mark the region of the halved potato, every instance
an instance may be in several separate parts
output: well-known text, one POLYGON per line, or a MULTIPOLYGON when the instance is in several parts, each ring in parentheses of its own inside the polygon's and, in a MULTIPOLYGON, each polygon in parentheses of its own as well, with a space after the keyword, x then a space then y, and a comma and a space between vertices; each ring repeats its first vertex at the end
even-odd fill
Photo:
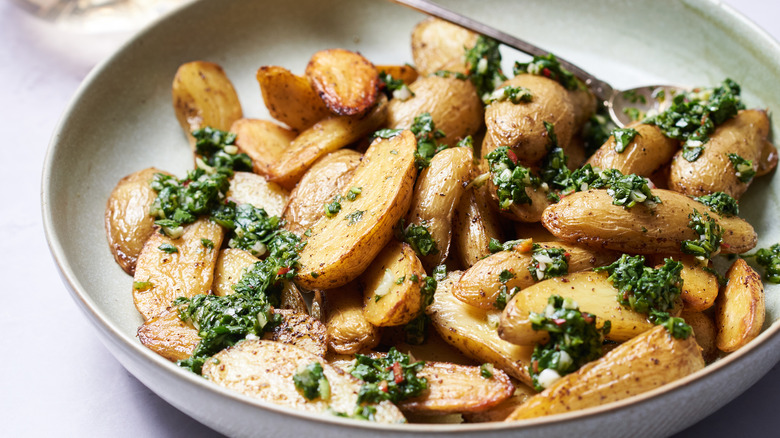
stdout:
MULTIPOLYGON (((324 361, 323 358, 298 347, 272 341, 258 340, 246 340, 218 353, 206 362, 203 367, 203 376, 220 386, 272 403, 299 410, 324 414, 331 412, 338 412, 351 415, 357 407, 357 398, 361 385, 361 381, 324 361), (330 396, 326 399, 317 398, 309 401, 297 390, 292 377, 313 362, 320 363, 330 388, 330 396)), ((381 423, 400 423, 406 421, 400 411, 389 400, 374 405, 376 409, 375 420, 381 423)))
POLYGON ((151 188, 151 182, 156 173, 169 174, 152 167, 131 174, 121 179, 111 193, 107 202, 105 214, 105 225, 109 246, 116 262, 128 274, 133 275, 138 257, 146 241, 154 231, 154 219, 149 213, 151 205, 157 197, 156 191, 151 188))
POLYGON ((227 195, 228 199, 238 204, 250 204, 258 208, 263 208, 269 216, 281 216, 284 208, 288 200, 289 195, 286 190, 273 182, 267 181, 265 177, 249 172, 235 172, 233 177, 230 182, 230 186, 227 195))
POLYGON ((702 354, 705 362, 710 363, 716 359, 718 352, 716 344, 717 330, 715 323, 711 317, 704 313, 684 310, 680 316, 691 326, 697 342, 702 349, 702 354))
POLYGON ((361 274, 392 236, 393 228, 398 221, 407 211, 411 200, 410 194, 416 172, 414 161, 416 142, 414 135, 408 129, 389 139, 377 139, 369 148, 347 186, 361 188, 361 193, 353 201, 343 200, 341 212, 332 217, 324 217, 315 223, 306 245, 300 255, 300 268, 296 277, 296 282, 309 289, 321 288, 328 289, 346 284, 361 274))
POLYGON ((378 72, 374 65, 359 53, 341 49, 329 49, 314 53, 306 68, 306 75, 316 92, 331 112, 340 115, 354 115, 361 114, 373 106, 377 98, 379 82, 378 72))
POLYGON ((240 249, 232 248, 228 248, 220 251, 215 268, 212 289, 214 295, 223 296, 234 293, 233 286, 238 283, 243 275, 245 270, 260 260, 247 251, 240 249))
POLYGON ((705 364, 698 345, 693 335, 684 340, 672 337, 663 326, 658 326, 618 346, 600 359, 586 364, 574 373, 566 375, 544 391, 517 408, 506 420, 513 421, 573 411, 603 404, 619 400, 648 391, 688 375, 703 368, 705 364))
POLYGON ((481 363, 492 363, 499 369, 527 384, 532 384, 528 369, 533 351, 533 347, 515 345, 499 338, 496 330, 500 317, 500 312, 483 310, 464 303, 456 298, 452 293, 453 284, 461 274, 457 271, 449 272, 445 279, 439 281, 433 302, 425 311, 431 318, 432 325, 445 341, 458 349, 467 356, 481 363))
POLYGON ((719 295, 717 300, 716 323, 718 332, 716 342, 718 349, 725 352, 733 352, 740 348, 759 335, 765 319, 765 308, 764 289, 760 275, 747 264, 744 259, 737 259, 729 269, 726 275, 728 282, 719 295))
POLYGON ((229 129, 236 134, 235 144, 241 152, 246 153, 252 160, 254 172, 266 176, 270 174, 269 170, 278 160, 283 152, 287 148, 297 135, 294 131, 266 120, 250 119, 238 119, 229 129))
POLYGON ((211 288, 216 260, 224 235, 222 227, 206 219, 201 219, 184 227, 184 234, 176 240, 155 232, 147 241, 138 259, 134 277, 133 296, 136 307, 146 321, 159 314, 171 305, 172 301, 179 297, 190 297, 200 294, 207 294, 211 288), (176 247, 177 251, 171 253, 161 250, 160 245, 170 245, 176 247), (207 239, 213 242, 213 247, 207 247, 201 239, 207 239))
POLYGON ((264 104, 273 118, 300 132, 309 128, 319 121, 329 116, 330 112, 311 85, 307 77, 295 75, 283 67, 275 66, 263 66, 258 69, 256 77, 261 89, 264 104))
POLYGON ((296 346, 320 357, 324 357, 327 351, 328 343, 328 339, 326 326, 321 322, 307 315, 292 310, 278 309, 274 309, 274 314, 282 315, 282 322, 264 335, 264 339, 283 343, 296 346))
POLYGON ((711 263, 709 260, 705 261, 701 261, 690 255, 664 255, 658 254, 647 258, 655 265, 663 264, 665 258, 670 258, 682 262, 683 268, 680 274, 683 281, 681 288, 681 297, 683 301, 684 310, 690 312, 701 312, 706 310, 714 305, 719 291, 718 277, 710 267, 711 263))
POLYGON ((238 97, 232 84, 219 64, 202 61, 195 61, 183 64, 179 67, 174 78, 172 90, 173 104, 176 116, 194 151, 195 140, 191 132, 209 126, 220 130, 227 131, 235 121, 241 118, 243 113, 238 97))
POLYGON ((196 329, 179 318, 178 308, 170 307, 143 323, 136 332, 141 343, 148 348, 166 359, 174 362, 186 359, 191 356, 201 339, 196 329))
POLYGON ((477 43, 478 34, 443 20, 435 18, 429 18, 416 25, 412 33, 412 56, 416 67, 422 76, 426 76, 443 69, 462 73, 466 73, 465 50, 472 48, 477 43))
POLYGON ((453 254, 463 268, 469 268, 484 258, 490 255, 489 244, 491 239, 504 240, 501 224, 497 214, 490 206, 485 186, 478 188, 472 187, 466 190, 456 208, 452 223, 452 232, 453 254))
POLYGON ((610 136, 607 142, 594 153, 588 161, 592 166, 604 169, 616 169, 625 175, 636 174, 648 178, 663 166, 667 165, 680 146, 679 141, 666 137, 658 126, 646 124, 632 124, 627 127, 637 130, 637 134, 625 149, 621 152, 615 151, 616 143, 614 136, 610 136))
POLYGON ((364 285, 363 296, 363 314, 367 321, 376 326, 396 326, 406 324, 416 317, 420 312, 422 303, 421 288, 422 280, 426 273, 421 262, 410 245, 392 240, 376 257, 361 278, 364 285))
POLYGON ((380 329, 368 322, 363 313, 363 301, 357 285, 353 283, 339 288, 323 291, 324 316, 322 320, 327 329, 329 350, 338 354, 353 354, 362 350, 374 348, 380 343, 380 329))

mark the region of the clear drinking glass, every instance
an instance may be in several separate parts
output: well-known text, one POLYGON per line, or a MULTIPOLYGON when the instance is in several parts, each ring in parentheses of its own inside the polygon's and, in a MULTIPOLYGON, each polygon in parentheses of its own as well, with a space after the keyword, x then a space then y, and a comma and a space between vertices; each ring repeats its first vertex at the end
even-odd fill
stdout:
POLYGON ((178 6, 192 0, 14 0, 35 15, 65 29, 76 32, 91 33, 124 32, 136 30, 158 16, 178 6))

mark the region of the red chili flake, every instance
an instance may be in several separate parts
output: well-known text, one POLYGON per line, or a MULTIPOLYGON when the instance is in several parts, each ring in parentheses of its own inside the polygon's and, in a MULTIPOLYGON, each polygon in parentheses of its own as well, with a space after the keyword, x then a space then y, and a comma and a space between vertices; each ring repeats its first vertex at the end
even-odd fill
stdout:
POLYGON ((517 164, 518 158, 516 154, 510 149, 507 150, 507 155, 509 159, 514 163, 512 164, 517 164))
POLYGON ((277 276, 281 276, 284 275, 290 271, 290 268, 288 267, 283 267, 279 269, 277 273, 277 276))
POLYGON ((582 313, 583 320, 588 324, 591 324, 593 321, 594 320, 592 315, 588 313, 582 313))
POLYGON ((378 386, 381 391, 384 392, 388 392, 389 390, 389 389, 387 381, 384 380, 380 382, 378 386))
POLYGON ((395 384, 399 384, 404 381, 404 375, 403 377, 402 367, 400 363, 396 361, 396 362, 393 363, 392 368, 395 384))
POLYGON ((543 76, 550 78, 552 76, 552 72, 547 68, 543 68, 542 72, 543 76))
POLYGON ((726 243, 721 243, 721 247, 726 248, 730 248, 731 246, 730 244, 726 243))
POLYGON ((559 326, 560 326, 566 323, 566 319, 562 318, 556 318, 552 320, 552 322, 559 326))
POLYGON ((193 181, 188 179, 183 182, 182 181, 182 186, 185 187, 186 187, 193 181))
POLYGON ((568 259, 569 258, 571 257, 571 254, 567 252, 565 254, 564 252, 564 257, 568 259))

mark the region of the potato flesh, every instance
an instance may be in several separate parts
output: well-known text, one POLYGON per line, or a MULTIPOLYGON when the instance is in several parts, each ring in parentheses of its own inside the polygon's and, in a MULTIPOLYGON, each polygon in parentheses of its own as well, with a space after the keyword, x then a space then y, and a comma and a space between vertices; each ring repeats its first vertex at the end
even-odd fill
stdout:
POLYGON ((362 114, 374 104, 377 98, 379 83, 378 72, 374 65, 359 53, 341 49, 330 49, 316 52, 310 60, 306 68, 306 75, 316 92, 332 113, 340 115, 353 115, 362 114))
POLYGON ((417 171, 413 160, 417 141, 408 129, 389 139, 377 139, 368 149, 360 165, 356 168, 348 186, 361 188, 361 194, 353 201, 343 201, 341 211, 332 218, 324 217, 315 223, 306 245, 300 255, 300 267, 295 282, 309 289, 321 288, 328 289, 343 285, 356 278, 366 269, 376 255, 392 237, 392 229, 409 208, 413 182, 417 171))
POLYGON ((270 175, 270 169, 297 135, 294 131, 269 121, 254 119, 239 119, 231 126, 230 131, 236 134, 235 144, 241 152, 245 153, 251 158, 253 165, 253 171, 258 174, 266 176, 270 175))
POLYGON ((363 292, 363 314, 367 321, 376 326, 396 326, 406 324, 416 317, 420 312, 422 304, 421 288, 422 280, 425 275, 425 269, 409 244, 391 241, 377 256, 362 276, 362 282, 365 286, 363 292))
POLYGON ((408 224, 421 225, 425 226, 436 244, 438 251, 434 254, 420 256, 424 265, 429 271, 446 260, 450 251, 452 220, 455 207, 459 202, 470 175, 473 158, 472 149, 465 147, 446 149, 436 154, 431 160, 430 165, 421 172, 416 184, 407 220, 408 224))
POLYGON ((478 38, 477 34, 461 27, 436 18, 430 18, 417 24, 412 33, 412 56, 416 67, 420 74, 424 77, 443 69, 466 73, 465 54, 466 49, 474 47, 478 38))
POLYGON ((136 307, 143 317, 148 320, 166 309, 177 297, 190 297, 200 294, 208 294, 212 284, 214 269, 224 234, 222 227, 206 219, 200 219, 184 228, 184 234, 178 239, 172 239, 159 233, 154 233, 146 243, 139 257, 134 277, 133 297, 136 307), (174 245, 179 251, 170 254, 158 249, 163 244, 174 245), (202 239, 207 239, 214 243, 213 249, 203 245, 202 239))
POLYGON ((765 319, 765 309, 764 288, 759 274, 748 265, 744 259, 737 259, 728 270, 726 277, 728 281, 718 298, 716 314, 716 325, 718 329, 716 343, 718 349, 725 352, 733 352, 740 348, 759 335, 765 319))
MULTIPOLYGON (((323 359, 300 348, 272 341, 256 340, 247 340, 218 353, 211 359, 207 360, 203 367, 203 376, 218 385, 261 400, 302 411, 326 414, 333 411, 352 414, 357 406, 357 397, 361 384, 359 380, 327 363, 323 359), (312 362, 319 362, 330 385, 330 398, 326 400, 321 399, 307 400, 296 388, 293 381, 293 376, 312 362)), ((382 423, 398 423, 405 422, 403 415, 390 401, 384 401, 376 405, 376 421, 382 423)))
POLYGON ((584 271, 546 280, 526 288, 517 293, 504 309, 498 329, 499 336, 506 341, 521 345, 533 346, 539 343, 544 343, 548 338, 546 331, 534 330, 530 318, 530 312, 543 313, 547 305, 550 296, 555 295, 573 299, 578 305, 581 311, 596 315, 596 325, 601 328, 607 320, 611 322, 611 329, 605 338, 619 342, 626 341, 654 327, 647 319, 646 316, 620 304, 617 299, 619 292, 608 278, 609 274, 605 272, 584 271))
POLYGON ((151 188, 151 182, 156 173, 168 174, 155 168, 148 168, 123 177, 112 191, 107 202, 105 214, 105 225, 109 246, 116 262, 130 275, 134 274, 136 263, 146 241, 154 231, 154 218, 149 214, 150 208, 158 193, 151 188))
POLYGON ((235 172, 230 182, 230 186, 227 195, 228 199, 238 204, 250 204, 258 208, 264 209, 269 216, 281 216, 284 208, 288 200, 289 195, 286 190, 274 183, 268 181, 262 176, 249 172, 235 172))
POLYGON ((262 66, 258 70, 256 75, 262 94, 264 104, 273 118, 300 132, 304 131, 319 121, 331 115, 331 113, 317 94, 306 77, 295 75, 285 68, 277 66, 262 66))
POLYGON ((698 240, 699 236, 688 226, 689 216, 694 209, 715 219, 723 230, 721 253, 734 254, 746 252, 755 247, 757 236, 751 225, 739 217, 723 217, 711 211, 704 205, 680 193, 666 190, 655 189, 651 192, 662 200, 652 209, 641 204, 628 209, 612 204, 612 199, 606 190, 591 190, 574 193, 547 208, 543 214, 542 223, 550 232, 565 241, 595 248, 609 249, 634 254, 652 254, 656 253, 681 254, 681 243, 685 240, 698 240))
POLYGON ((191 356, 201 339, 196 329, 179 318, 178 310, 174 307, 170 307, 159 314, 144 322, 137 331, 137 335, 141 343, 148 348, 166 359, 174 362, 186 359, 191 356))
POLYGON ((573 411, 616 401, 651 390, 686 376, 704 367, 704 362, 694 336, 684 340, 673 338, 664 327, 658 326, 620 345, 600 359, 586 364, 574 373, 565 376, 541 393, 531 398, 527 402, 520 406, 508 417, 507 422, 573 411))
POLYGON ((212 286, 213 295, 224 296, 234 293, 233 286, 239 282, 247 268, 249 268, 260 260, 248 252, 240 249, 228 248, 220 251, 216 264, 212 286))
POLYGON ((614 135, 610 136, 606 143, 599 148, 587 162, 593 166, 603 169, 616 169, 625 175, 636 174, 648 178, 670 161, 679 148, 679 142, 665 136, 657 126, 645 124, 629 125, 638 133, 623 151, 618 153, 615 149, 616 145, 614 135))

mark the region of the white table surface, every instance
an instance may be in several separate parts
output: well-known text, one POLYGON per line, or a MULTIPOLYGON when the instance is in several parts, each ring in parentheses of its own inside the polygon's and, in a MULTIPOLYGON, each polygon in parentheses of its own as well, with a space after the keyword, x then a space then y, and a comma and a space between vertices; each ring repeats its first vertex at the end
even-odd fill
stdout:
MULTIPOLYGON (((0 360, 0 435, 12 437, 106 436, 119 437, 181 436, 206 437, 219 435, 175 409, 150 391, 125 370, 100 343, 93 328, 77 307, 61 282, 45 241, 40 210, 40 175, 47 145, 61 113, 85 75, 130 35, 103 35, 97 38, 65 33, 28 15, 7 0, 0 2, 0 124, 4 166, 0 172, 3 206, 0 215, 0 267, 2 286, 0 306, 0 340, 3 356, 0 360)), ((742 395, 703 421, 679 434, 685 437, 777 436, 777 408, 780 404, 780 366, 775 366, 770 373, 742 395)), ((780 40, 780 2, 773 0, 727 0, 736 8, 780 40)))

